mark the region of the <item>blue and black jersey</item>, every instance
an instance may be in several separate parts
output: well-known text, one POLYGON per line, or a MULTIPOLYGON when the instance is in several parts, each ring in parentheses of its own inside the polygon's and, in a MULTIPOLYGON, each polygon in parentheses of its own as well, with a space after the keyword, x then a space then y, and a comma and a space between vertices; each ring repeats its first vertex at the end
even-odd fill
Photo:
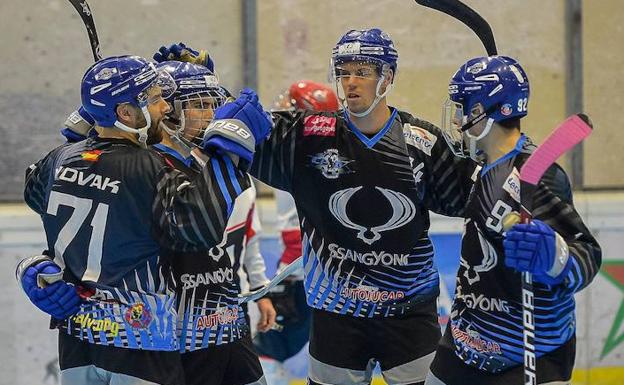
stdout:
POLYGON ((59 147, 28 169, 24 194, 26 203, 42 217, 49 250, 57 263, 65 268, 64 279, 83 287, 83 295, 88 299, 78 314, 63 322, 61 329, 69 334, 96 344, 151 350, 177 350, 178 346, 176 332, 177 316, 170 262, 161 254, 161 248, 189 251, 206 251, 221 242, 237 191, 249 186, 247 174, 227 167, 228 159, 216 156, 193 178, 169 166, 163 156, 151 150, 142 149, 128 140, 118 139, 91 138, 80 142, 59 147))
MULTIPOLYGON (((512 211, 520 212, 520 192, 519 171, 535 147, 528 138, 522 135, 514 150, 492 164, 486 164, 478 174, 466 208, 466 215, 456 290, 448 329, 439 348, 452 350, 466 364, 487 372, 498 373, 523 364, 523 334, 521 284, 521 274, 504 264, 502 219, 512 211)), ((533 198, 533 217, 546 223, 562 236, 569 246, 573 266, 562 284, 554 286, 534 282, 535 350, 538 358, 559 349, 558 355, 575 357, 573 338, 576 330, 574 294, 589 284, 598 271, 601 260, 601 249, 574 208, 569 181, 561 167, 555 164, 544 175, 533 198)), ((538 379, 540 370, 549 370, 538 363, 538 379)))
POLYGON ((473 162, 454 157, 437 127, 391 107, 389 120, 374 137, 365 136, 349 119, 348 113, 274 113, 275 127, 268 140, 258 147, 251 170, 252 175, 272 186, 293 194, 300 221, 307 302, 311 307, 356 317, 384 318, 408 313, 426 302, 434 301, 439 292, 439 280, 433 257, 434 251, 429 235, 429 209, 445 215, 461 216, 469 190, 469 178, 474 168, 473 162))

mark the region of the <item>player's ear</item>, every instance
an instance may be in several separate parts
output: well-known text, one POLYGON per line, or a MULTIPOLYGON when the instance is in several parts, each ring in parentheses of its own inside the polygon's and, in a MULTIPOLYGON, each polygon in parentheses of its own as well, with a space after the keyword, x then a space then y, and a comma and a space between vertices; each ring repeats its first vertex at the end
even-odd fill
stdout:
POLYGON ((122 103, 116 107, 117 119, 122 123, 126 125, 130 125, 136 120, 135 117, 134 110, 131 105, 126 103, 122 103))

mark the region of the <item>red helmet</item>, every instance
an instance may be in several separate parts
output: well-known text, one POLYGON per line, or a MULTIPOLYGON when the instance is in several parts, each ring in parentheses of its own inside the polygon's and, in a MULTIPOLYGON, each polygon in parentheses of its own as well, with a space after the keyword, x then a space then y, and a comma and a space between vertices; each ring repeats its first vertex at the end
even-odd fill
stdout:
POLYGON ((329 86, 311 81, 306 80, 302 80, 292 84, 289 89, 290 98, 294 104, 296 109, 310 110, 315 112, 328 111, 337 111, 339 107, 339 102, 337 97, 333 90, 329 86))

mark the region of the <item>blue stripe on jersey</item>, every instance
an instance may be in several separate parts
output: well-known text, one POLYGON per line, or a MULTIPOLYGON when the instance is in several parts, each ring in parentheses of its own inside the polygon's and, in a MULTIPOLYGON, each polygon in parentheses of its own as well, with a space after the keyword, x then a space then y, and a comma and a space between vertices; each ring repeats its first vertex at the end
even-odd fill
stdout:
POLYGON ((228 207, 228 218, 231 213, 233 209, 233 202, 232 198, 229 193, 222 173, 220 167, 219 163, 214 157, 210 159, 212 167, 215 173, 218 183, 219 187, 228 207))
POLYGON ((522 150, 527 138, 523 133, 521 135, 513 149, 502 157, 494 161, 493 163, 484 165, 481 170, 481 176, 484 176, 489 170, 493 168, 497 165, 517 155, 522 150))
POLYGON ((397 114, 397 110, 393 108, 390 117, 387 121, 383 127, 374 137, 370 139, 359 130, 351 121, 347 109, 343 110, 343 114, 348 127, 368 148, 372 148, 387 132, 391 127, 395 119, 397 114))
POLYGON ((233 163, 231 159, 227 156, 226 156, 222 159, 224 159, 227 171, 231 182, 235 190, 237 195, 241 195, 242 190, 238 181, 236 175, 233 163))

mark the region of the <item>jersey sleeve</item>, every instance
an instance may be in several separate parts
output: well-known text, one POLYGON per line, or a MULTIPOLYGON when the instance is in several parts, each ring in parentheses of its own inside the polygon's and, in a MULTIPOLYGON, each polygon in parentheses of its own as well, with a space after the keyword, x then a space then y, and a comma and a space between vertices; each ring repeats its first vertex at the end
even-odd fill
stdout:
POLYGON ((539 184, 533 199, 533 217, 545 222, 555 230, 568 244, 572 266, 563 284, 566 289, 574 293, 584 288, 591 282, 598 272, 601 264, 601 249, 598 243, 591 233, 574 207, 569 179, 561 167, 554 164, 545 174, 539 184))
POLYGON ((256 290, 267 284, 269 281, 266 275, 266 266, 262 255, 260 251, 260 241, 261 225, 258 213, 254 204, 250 210, 247 221, 246 246, 243 258, 243 266, 245 270, 249 284, 250 290, 256 290))
POLYGON ((430 134, 429 143, 434 142, 430 148, 424 145, 417 147, 416 155, 420 159, 415 159, 414 164, 417 168, 422 163, 424 169, 422 179, 419 184, 419 190, 425 206, 430 210, 441 215, 456 217, 463 217, 466 202, 473 183, 472 177, 475 171, 477 164, 469 158, 462 158, 455 155, 448 146, 440 129, 434 125, 421 119, 412 118, 409 123, 425 130, 430 134))
POLYGON ((292 191, 292 181, 295 165, 295 153, 296 149, 297 133, 302 125, 305 112, 272 112, 275 125, 268 139, 258 146, 256 150, 250 172, 254 177, 267 184, 276 188, 287 191, 292 191))
POLYGON ((46 209, 48 192, 47 191, 47 186, 54 177, 52 164, 54 160, 54 153, 60 150, 57 148, 49 153, 42 159, 28 167, 26 171, 25 178, 24 199, 27 205, 34 211, 40 215, 45 214, 46 209))
POLYGON ((155 200, 153 204, 153 215, 163 237, 159 237, 161 242, 165 246, 184 251, 209 249, 220 242, 224 234, 229 216, 232 212, 235 199, 239 194, 250 186, 250 178, 235 166, 228 156, 213 155, 208 160, 197 176, 191 178, 163 162, 158 175, 155 200))

